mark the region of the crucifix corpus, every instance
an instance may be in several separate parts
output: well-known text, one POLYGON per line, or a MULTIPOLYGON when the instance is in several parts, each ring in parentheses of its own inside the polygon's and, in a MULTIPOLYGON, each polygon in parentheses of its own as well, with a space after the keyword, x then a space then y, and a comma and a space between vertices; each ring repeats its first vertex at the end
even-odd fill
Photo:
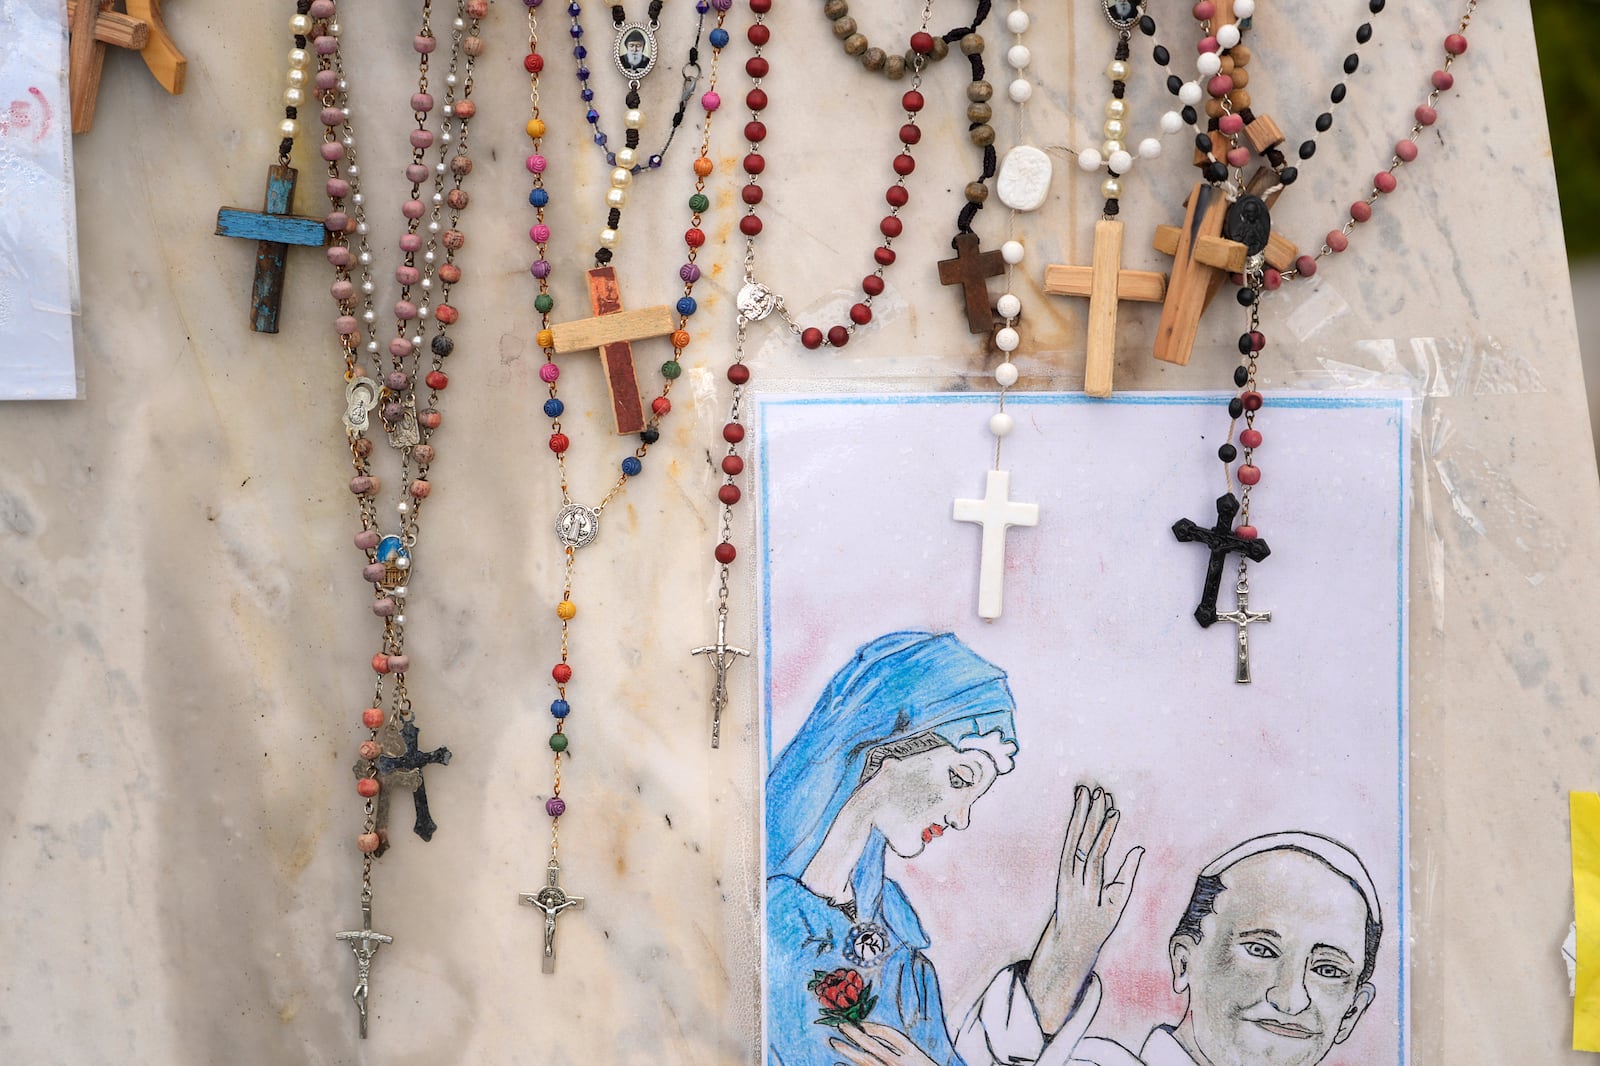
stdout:
POLYGON ((963 288, 965 309, 970 333, 977 334, 987 333, 993 324, 993 318, 986 279, 1005 273, 1005 263, 999 250, 979 251, 979 237, 970 231, 957 234, 953 242, 956 253, 954 258, 941 261, 937 264, 939 279, 944 286, 959 285, 963 288))
POLYGON ((975 523, 983 526, 978 604, 978 615, 989 621, 1001 616, 1003 598, 1006 530, 1012 526, 1037 526, 1039 518, 1039 505, 1009 501, 1009 471, 991 470, 987 473, 985 498, 981 499, 958 499, 954 501, 953 517, 955 521, 975 523))
POLYGON ((583 909, 585 897, 569 896, 559 885, 560 868, 557 860, 553 857, 547 865, 547 884, 537 892, 520 894, 520 902, 533 906, 543 912, 545 921, 542 973, 554 973, 554 945, 557 916, 568 908, 583 909))
POLYGON ((372 961, 380 946, 394 942, 392 936, 373 931, 370 899, 364 899, 362 908, 363 916, 362 930, 340 932, 336 934, 336 939, 347 942, 353 952, 357 966, 357 983, 352 995, 358 1011, 360 1037, 365 1040, 368 1035, 368 1002, 372 961))
POLYGON ((727 615, 725 607, 718 616, 718 634, 716 643, 692 649, 693 656, 706 655, 714 671, 714 682, 712 694, 713 721, 711 747, 716 748, 720 746, 720 719, 727 700, 726 674, 729 668, 736 662, 738 657, 749 657, 750 651, 727 645, 725 635, 727 615))
POLYGON ((1249 591, 1247 578, 1242 573, 1236 585, 1236 610, 1216 615, 1217 620, 1232 622, 1238 626, 1235 682, 1248 685, 1251 681, 1249 653, 1248 626, 1254 622, 1270 622, 1272 617, 1271 611, 1252 612, 1249 608, 1249 591))
POLYGON ((671 334, 676 328, 673 309, 665 304, 634 311, 624 311, 614 267, 593 267, 587 272, 590 301, 595 317, 555 325, 550 328, 551 345, 558 354, 598 350, 611 398, 617 435, 640 433, 647 425, 633 359, 631 342, 671 334))
POLYGON ((1084 391, 1090 396, 1105 398, 1111 396, 1115 356, 1116 324, 1119 301, 1126 300, 1161 303, 1166 295, 1168 279, 1161 272, 1122 270, 1123 224, 1118 220, 1102 219, 1095 224, 1092 266, 1047 265, 1043 289, 1048 294, 1087 297, 1089 302, 1084 391))
POLYGON ((263 209, 259 213, 226 207, 218 211, 215 234, 257 241, 256 265, 252 286, 251 316, 252 328, 255 332, 278 333, 287 251, 289 245, 321 247, 327 240, 327 230, 323 219, 292 215, 292 208, 298 171, 280 163, 269 168, 263 209))

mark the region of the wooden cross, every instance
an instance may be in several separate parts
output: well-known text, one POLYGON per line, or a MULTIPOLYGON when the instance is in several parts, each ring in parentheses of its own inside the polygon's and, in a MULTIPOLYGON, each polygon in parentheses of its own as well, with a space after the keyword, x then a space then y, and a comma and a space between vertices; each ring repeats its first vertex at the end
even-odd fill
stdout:
POLYGON ((291 214, 297 171, 287 165, 273 165, 269 170, 263 209, 260 213, 225 207, 218 211, 215 234, 223 236, 257 240, 258 245, 252 291, 252 327, 255 332, 276 333, 278 329, 288 245, 323 246, 328 234, 323 220, 291 214))
POLYGON ((380 796, 386 796, 393 788, 412 792, 415 814, 414 832, 427 842, 438 828, 430 814, 422 773, 423 767, 430 764, 448 765, 452 754, 448 748, 442 747, 426 752, 419 750, 419 730, 413 721, 407 721, 395 728, 398 717, 391 715, 379 740, 384 752, 375 760, 380 787, 380 796))
POLYGON ((939 279, 943 285, 961 285, 964 291, 965 309, 970 332, 974 334, 987 333, 993 323, 986 278, 1003 274, 1005 269, 1003 257, 998 250, 979 252, 979 238, 972 232, 964 232, 957 235, 953 242, 957 254, 955 258, 941 261, 937 264, 939 279))
POLYGON ((1233 532, 1233 521, 1240 509, 1240 501, 1230 491, 1216 500, 1217 521, 1209 530, 1186 518, 1175 523, 1171 528, 1178 541, 1203 543, 1211 552, 1201 599, 1193 615, 1202 627, 1208 627, 1217 621, 1216 600, 1220 590, 1222 572, 1227 554, 1238 553, 1257 563, 1271 554, 1266 542, 1258 538, 1245 539, 1233 532))
POLYGON ((556 917, 567 908, 583 909, 585 898, 570 896, 558 885, 560 870, 558 860, 552 856, 547 865, 547 884, 537 892, 520 894, 520 901, 541 910, 545 916, 544 946, 542 972, 554 973, 554 941, 556 929, 556 917))
POLYGON ((97 96, 108 46, 138 51, 158 82, 171 95, 181 94, 185 83, 187 61, 172 40, 161 17, 159 0, 125 0, 126 13, 112 10, 112 0, 66 0, 72 41, 69 53, 69 80, 72 133, 85 133, 92 128, 97 96))
MULTIPOLYGON (((1187 366, 1203 312, 1222 287, 1228 274, 1242 272, 1249 256, 1243 244, 1222 237, 1223 222, 1229 204, 1222 191, 1205 182, 1196 184, 1188 199, 1183 227, 1158 226, 1153 243, 1157 251, 1174 257, 1153 352, 1159 360, 1187 366)), ((1264 252, 1267 264, 1279 270, 1287 270, 1299 253, 1293 243, 1273 233, 1264 252)), ((1249 182, 1248 191, 1260 187, 1272 172, 1264 168, 1249 182)))
POLYGON ((737 657, 749 657, 750 651, 727 645, 725 637, 727 615, 725 609, 718 614, 718 638, 715 644, 696 648, 690 653, 695 656, 707 655, 715 673, 712 701, 713 715, 711 747, 716 748, 720 746, 720 718, 727 701, 726 673, 729 668, 737 661, 737 657))
POLYGON ((666 304, 624 313, 614 267, 602 266, 588 270, 589 296, 595 317, 551 326, 553 348, 558 353, 598 350, 611 398, 617 434, 625 435, 641 432, 646 423, 633 360, 632 341, 670 334, 677 327, 673 309, 666 304))
POLYGON ((372 960, 381 945, 394 942, 392 936, 373 931, 370 899, 363 899, 363 925, 361 930, 336 933, 336 939, 348 943, 354 954, 357 966, 357 983, 352 996, 358 1010, 360 1038, 366 1039, 368 1035, 368 1000, 370 989, 370 975, 372 960))
POLYGON ((1242 577, 1236 585, 1236 609, 1230 612, 1216 614, 1217 620, 1233 622, 1238 626, 1235 683, 1246 684, 1251 682, 1249 655, 1248 627, 1251 622, 1271 622, 1272 611, 1255 612, 1249 611, 1249 596, 1248 581, 1242 577))
POLYGON ((1047 265, 1043 289, 1047 294, 1089 297, 1088 329, 1084 390, 1089 395, 1102 398, 1111 396, 1115 356, 1116 322, 1119 301, 1126 299, 1145 302, 1161 302, 1166 295, 1167 279, 1163 273, 1120 269, 1124 226, 1119 220, 1102 219, 1096 222, 1092 266, 1047 265))
POLYGON ((1039 519, 1039 505, 1009 502, 1009 471, 990 470, 987 475, 985 498, 980 500, 960 499, 954 501, 953 517, 956 521, 977 523, 983 527, 978 604, 978 615, 987 620, 998 618, 1002 609, 1006 530, 1011 526, 1036 526, 1039 519))

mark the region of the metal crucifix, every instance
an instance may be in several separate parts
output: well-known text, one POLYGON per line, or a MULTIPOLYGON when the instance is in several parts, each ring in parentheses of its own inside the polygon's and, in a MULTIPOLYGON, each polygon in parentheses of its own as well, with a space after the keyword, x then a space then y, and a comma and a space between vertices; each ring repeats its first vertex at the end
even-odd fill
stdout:
POLYGON ((543 911, 545 919, 542 973, 554 973, 554 942, 556 930, 556 917, 565 910, 571 908, 583 909, 585 897, 569 896, 559 885, 560 868, 558 860, 552 856, 547 865, 547 884, 537 892, 520 894, 520 901, 543 911))
POLYGON ((335 938, 348 943, 354 954, 357 966, 357 982, 353 994, 359 1017, 359 1032, 362 1040, 368 1037, 368 1001, 372 960, 381 945, 394 942, 392 936, 373 931, 370 899, 363 899, 362 909, 363 923, 361 930, 338 932, 335 938))
POLYGON ((725 608, 718 616, 718 636, 715 644, 698 647, 692 650, 691 655, 707 655, 715 675, 711 700, 713 712, 712 733, 712 748, 720 747, 720 723, 722 712, 728 701, 726 678, 727 672, 738 657, 748 657, 751 653, 745 649, 729 646, 726 642, 725 634, 727 617, 725 608))

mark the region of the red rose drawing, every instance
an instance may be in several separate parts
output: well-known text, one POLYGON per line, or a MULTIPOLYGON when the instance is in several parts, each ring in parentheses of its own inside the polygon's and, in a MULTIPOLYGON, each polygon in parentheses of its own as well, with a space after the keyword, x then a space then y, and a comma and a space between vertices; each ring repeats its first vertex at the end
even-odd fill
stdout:
POLYGON ((816 970, 807 985, 808 989, 816 994, 821 1004, 820 1016, 816 1020, 816 1024, 838 1027, 845 1023, 859 1025, 870 1013, 878 999, 872 993, 872 986, 854 969, 839 968, 830 973, 816 970))

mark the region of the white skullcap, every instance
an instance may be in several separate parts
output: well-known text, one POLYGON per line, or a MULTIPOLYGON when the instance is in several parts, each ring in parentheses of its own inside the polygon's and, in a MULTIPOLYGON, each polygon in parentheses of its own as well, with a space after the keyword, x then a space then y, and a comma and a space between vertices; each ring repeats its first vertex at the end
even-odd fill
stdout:
POLYGON ((1381 925, 1382 916, 1376 888, 1366 868, 1351 850, 1330 838, 1316 834, 1296 831, 1267 834, 1243 842, 1216 859, 1200 872, 1202 877, 1216 877, 1245 858, 1279 850, 1292 850, 1312 855, 1349 880, 1363 897, 1373 921, 1381 925))

